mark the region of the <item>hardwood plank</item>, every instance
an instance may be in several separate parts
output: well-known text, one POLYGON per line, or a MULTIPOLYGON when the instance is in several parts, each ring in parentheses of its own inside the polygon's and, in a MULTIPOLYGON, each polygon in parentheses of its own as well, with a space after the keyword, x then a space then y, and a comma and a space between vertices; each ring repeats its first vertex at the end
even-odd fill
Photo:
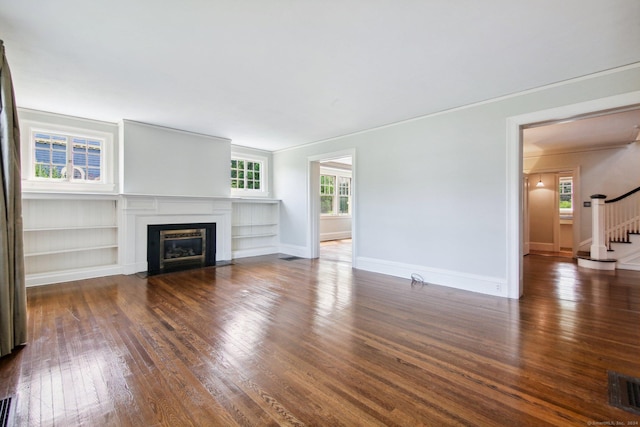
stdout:
POLYGON ((351 269, 345 258, 285 261, 273 256, 242 259, 229 266, 181 272, 150 277, 115 276, 28 289, 29 344, 0 361, 0 393, 16 395, 16 420, 19 425, 172 425, 268 426, 285 425, 389 426, 426 425, 580 425, 609 421, 632 422, 640 417, 607 405, 607 370, 640 377, 640 272, 625 271, 603 272, 580 269, 572 259, 533 255, 525 257, 525 295, 519 302, 432 285, 413 289, 408 280, 351 269))

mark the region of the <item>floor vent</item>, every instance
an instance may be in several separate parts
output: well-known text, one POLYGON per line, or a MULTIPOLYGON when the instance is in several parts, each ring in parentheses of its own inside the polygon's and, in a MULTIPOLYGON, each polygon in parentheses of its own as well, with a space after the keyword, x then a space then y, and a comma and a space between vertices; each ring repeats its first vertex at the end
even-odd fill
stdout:
POLYGON ((292 261, 302 259, 301 257, 293 256, 289 256, 280 258, 282 260, 288 261, 292 261))
POLYGON ((630 412, 640 415, 640 378, 636 378, 624 375, 613 371, 608 371, 609 393, 609 402, 611 405, 630 412))
POLYGON ((11 425, 10 423, 11 407, 12 398, 8 397, 0 401, 0 427, 7 427, 11 425))

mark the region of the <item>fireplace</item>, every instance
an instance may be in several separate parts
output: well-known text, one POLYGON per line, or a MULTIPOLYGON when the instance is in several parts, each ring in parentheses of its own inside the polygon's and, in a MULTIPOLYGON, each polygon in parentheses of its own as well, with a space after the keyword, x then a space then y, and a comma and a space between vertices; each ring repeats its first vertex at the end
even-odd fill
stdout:
POLYGON ((216 241, 216 223, 192 223, 190 224, 176 224, 148 225, 147 252, 148 275, 156 274, 215 265, 216 241))

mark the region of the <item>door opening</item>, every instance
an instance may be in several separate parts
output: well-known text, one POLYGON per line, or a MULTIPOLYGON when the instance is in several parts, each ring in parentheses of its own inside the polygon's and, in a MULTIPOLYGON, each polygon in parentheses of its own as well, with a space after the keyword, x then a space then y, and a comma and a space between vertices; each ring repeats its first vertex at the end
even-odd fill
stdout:
POLYGON ((354 153, 352 149, 346 152, 331 153, 309 159, 309 201, 310 223, 309 230, 310 252, 312 258, 319 258, 354 264, 355 256, 355 213, 356 209, 354 161, 354 153))

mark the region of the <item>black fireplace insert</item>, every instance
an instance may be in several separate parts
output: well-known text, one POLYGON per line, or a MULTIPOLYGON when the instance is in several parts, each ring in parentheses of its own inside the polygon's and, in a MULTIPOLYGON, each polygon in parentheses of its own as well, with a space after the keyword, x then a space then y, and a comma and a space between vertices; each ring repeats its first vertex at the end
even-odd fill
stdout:
POLYGON ((189 224, 174 224, 148 225, 147 252, 148 275, 156 274, 215 265, 216 251, 216 223, 191 223, 189 224))

